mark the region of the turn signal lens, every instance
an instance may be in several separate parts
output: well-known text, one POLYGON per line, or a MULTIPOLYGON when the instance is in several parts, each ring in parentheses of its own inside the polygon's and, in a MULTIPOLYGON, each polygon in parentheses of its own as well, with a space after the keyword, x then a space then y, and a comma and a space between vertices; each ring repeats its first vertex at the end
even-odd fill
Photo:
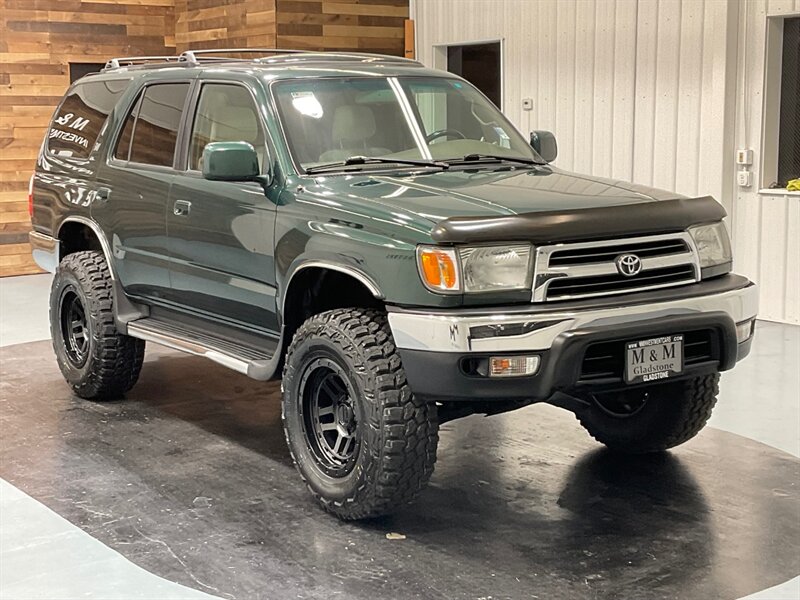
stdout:
POLYGON ((458 263, 455 250, 449 249, 421 246, 418 249, 418 264, 421 277, 426 287, 432 291, 460 293, 460 281, 458 263))
POLYGON ((736 325, 737 343, 741 344, 749 339, 752 335, 754 331, 754 326, 755 320, 751 319, 737 324, 736 325))
POLYGON ((490 357, 489 377, 508 377, 532 375, 538 370, 540 359, 538 355, 530 356, 490 357))

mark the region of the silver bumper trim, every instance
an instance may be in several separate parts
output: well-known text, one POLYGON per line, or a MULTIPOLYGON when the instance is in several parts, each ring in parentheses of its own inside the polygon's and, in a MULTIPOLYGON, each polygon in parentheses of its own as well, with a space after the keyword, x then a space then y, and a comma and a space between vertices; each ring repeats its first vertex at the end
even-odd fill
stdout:
POLYGON ((711 295, 668 301, 576 311, 528 313, 448 315, 419 312, 390 312, 388 316, 396 346, 401 349, 465 353, 476 352, 548 350, 558 336, 570 331, 589 328, 607 327, 612 330, 619 325, 659 318, 707 312, 725 312, 736 323, 754 318, 758 311, 758 288, 754 283, 741 288, 711 295), (494 337, 474 337, 475 330, 480 327, 485 332, 487 327, 496 329, 494 337))
POLYGON ((59 260, 59 248, 60 244, 59 240, 51 236, 34 231, 29 232, 29 242, 31 246, 32 257, 39 267, 50 272, 55 272, 58 266, 59 260))

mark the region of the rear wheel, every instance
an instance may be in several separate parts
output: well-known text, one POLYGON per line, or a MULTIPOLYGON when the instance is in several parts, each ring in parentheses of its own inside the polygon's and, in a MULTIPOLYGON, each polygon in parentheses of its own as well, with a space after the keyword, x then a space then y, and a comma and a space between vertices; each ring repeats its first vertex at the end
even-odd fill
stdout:
POLYGON ((360 519, 388 513, 412 501, 430 478, 434 466, 438 436, 435 405, 415 398, 411 393, 385 317, 378 310, 340 309, 319 314, 307 320, 296 333, 287 354, 282 383, 283 395, 283 420, 288 445, 296 467, 312 493, 325 509, 344 519, 360 519))
POLYGON ((704 427, 717 400, 719 373, 670 383, 601 394, 592 394, 585 398, 588 402, 588 407, 577 415, 580 422, 596 440, 617 451, 629 453, 641 453, 658 452, 679 445, 692 438, 704 427))
POLYGON ((118 397, 133 387, 138 378, 143 361, 145 345, 143 341, 117 332, 114 318, 112 279, 103 254, 95 251, 83 251, 70 254, 62 260, 57 270, 51 290, 50 307, 50 319, 52 342, 60 370, 76 395, 88 399, 107 399, 118 397))

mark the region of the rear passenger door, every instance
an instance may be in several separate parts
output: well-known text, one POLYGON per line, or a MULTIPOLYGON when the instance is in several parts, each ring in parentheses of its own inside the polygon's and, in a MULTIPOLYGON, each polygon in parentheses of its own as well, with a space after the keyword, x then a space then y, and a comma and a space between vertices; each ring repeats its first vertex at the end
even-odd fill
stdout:
POLYGON ((165 299, 170 289, 169 256, 166 221, 170 188, 175 176, 175 160, 179 129, 191 85, 191 81, 168 81, 145 85, 131 105, 124 121, 119 128, 115 144, 108 161, 99 171, 97 179, 97 196, 92 206, 92 216, 106 232, 111 246, 116 274, 129 295, 152 299, 165 299))
POLYGON ((261 88, 237 81, 201 81, 187 123, 185 170, 176 177, 171 192, 167 220, 171 257, 172 300, 202 316, 229 321, 265 333, 276 332, 278 328, 275 307, 274 229, 276 206, 266 195, 262 184, 255 182, 234 182, 206 180, 202 176, 202 157, 205 146, 210 142, 243 141, 251 143, 258 153, 262 172, 268 163, 265 129, 256 98, 261 88))

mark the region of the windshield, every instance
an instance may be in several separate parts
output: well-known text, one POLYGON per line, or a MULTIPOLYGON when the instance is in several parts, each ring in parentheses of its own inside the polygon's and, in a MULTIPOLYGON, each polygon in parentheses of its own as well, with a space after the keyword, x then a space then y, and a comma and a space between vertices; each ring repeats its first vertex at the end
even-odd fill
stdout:
MULTIPOLYGON (((288 80, 276 82, 272 87, 290 149, 297 164, 306 169, 343 162, 352 157, 454 161, 462 160, 468 156, 474 161, 486 155, 541 161, 526 141, 491 102, 469 84, 457 79, 428 77, 367 78, 363 77, 288 80)), ((381 164, 390 161, 371 161, 359 164, 381 164)))

